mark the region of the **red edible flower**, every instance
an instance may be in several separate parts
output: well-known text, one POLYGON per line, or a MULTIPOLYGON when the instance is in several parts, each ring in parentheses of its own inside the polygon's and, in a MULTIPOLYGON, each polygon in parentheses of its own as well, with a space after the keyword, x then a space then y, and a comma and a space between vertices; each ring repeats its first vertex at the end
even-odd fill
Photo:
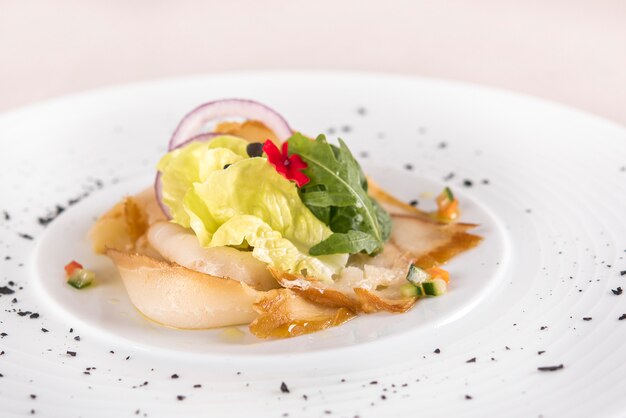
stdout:
POLYGON ((267 155, 269 163, 274 166, 277 172, 287 179, 295 181, 298 187, 301 187, 309 182, 311 180, 301 171, 309 166, 303 161, 299 155, 295 154, 289 156, 288 151, 288 143, 284 142, 282 145, 282 153, 272 141, 266 140, 263 146, 263 150, 267 155))

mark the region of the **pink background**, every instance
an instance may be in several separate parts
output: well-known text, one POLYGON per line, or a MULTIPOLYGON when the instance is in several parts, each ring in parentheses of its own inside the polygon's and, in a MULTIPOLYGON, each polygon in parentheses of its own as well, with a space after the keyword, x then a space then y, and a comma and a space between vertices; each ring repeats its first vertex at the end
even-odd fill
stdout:
POLYGON ((524 92, 584 109, 626 125, 626 0, 477 0, 471 1, 449 0, 188 0, 184 1, 122 0, 0 0, 0 111, 58 95, 109 85, 165 76, 256 69, 338 69, 410 74, 469 81, 524 92))

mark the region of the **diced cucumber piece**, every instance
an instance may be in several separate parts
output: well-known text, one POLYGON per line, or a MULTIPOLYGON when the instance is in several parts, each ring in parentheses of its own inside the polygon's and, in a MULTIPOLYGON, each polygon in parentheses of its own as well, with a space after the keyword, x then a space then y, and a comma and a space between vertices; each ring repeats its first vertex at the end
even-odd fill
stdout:
POLYGON ((425 295, 424 291, 421 285, 414 285, 411 283, 407 283, 401 286, 400 287, 400 293, 401 293, 403 297, 420 297, 425 295))
POLYGON ((447 290, 447 283, 442 279, 437 278, 427 281, 423 282, 422 285, 424 291, 426 295, 433 296, 439 296, 445 294, 447 290))
POLYGON ((83 269, 76 269, 68 279, 67 282, 68 284, 77 289, 80 289, 90 285, 93 281, 95 277, 95 273, 91 271, 83 269))
POLYGON ((417 297, 418 295, 418 288, 414 285, 410 283, 407 283, 400 286, 400 292, 403 297, 417 297))
POLYGON ((406 278, 409 282, 415 285, 418 285, 423 282, 430 279, 431 277, 427 272, 418 267, 413 264, 411 264, 408 272, 406 278))
POLYGON ((416 286, 417 292, 417 296, 420 297, 425 296, 425 293, 423 287, 421 285, 417 285, 419 286, 416 286))

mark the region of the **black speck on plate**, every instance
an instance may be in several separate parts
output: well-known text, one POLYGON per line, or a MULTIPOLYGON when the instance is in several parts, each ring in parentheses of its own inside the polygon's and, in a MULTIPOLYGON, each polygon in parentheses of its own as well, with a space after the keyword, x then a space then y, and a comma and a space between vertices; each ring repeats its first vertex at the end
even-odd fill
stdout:
POLYGON ((540 371, 556 371, 564 368, 564 364, 560 364, 555 366, 550 366, 538 367, 537 369, 540 371))

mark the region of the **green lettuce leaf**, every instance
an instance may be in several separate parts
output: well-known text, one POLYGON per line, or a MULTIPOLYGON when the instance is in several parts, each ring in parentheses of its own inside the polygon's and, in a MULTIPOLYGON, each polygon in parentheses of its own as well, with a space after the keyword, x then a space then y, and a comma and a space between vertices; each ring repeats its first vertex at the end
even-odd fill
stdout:
POLYGON ((222 135, 213 138, 206 143, 209 149, 225 148, 244 158, 248 158, 247 149, 249 142, 241 138, 229 135, 222 135))
MULTIPOLYGON (((300 275, 303 270, 319 279, 328 280, 347 262, 347 253, 329 257, 311 257, 308 252, 314 245, 323 241, 332 235, 331 229, 317 218, 301 201, 295 184, 278 174, 265 158, 240 159, 225 169, 211 171, 203 181, 194 183, 182 199, 184 210, 190 226, 195 232, 202 246, 241 245, 246 243, 254 247, 253 254, 276 268, 300 275)), ((178 223, 180 219, 173 218, 178 223)))
POLYGON ((247 157, 246 152, 247 142, 243 139, 231 136, 219 136, 207 142, 193 142, 181 148, 168 153, 158 162, 157 169, 162 172, 161 179, 162 185, 163 201, 168 208, 173 218, 182 226, 189 227, 190 223, 189 217, 183 207, 183 198, 194 183, 203 182, 212 172, 223 169, 225 165, 234 163, 247 157))
POLYGON ((281 234, 273 229, 266 223, 258 217, 249 215, 238 215, 231 218, 216 230, 212 238, 210 246, 238 246, 247 245, 252 246, 252 253, 254 257, 280 270, 298 274, 304 273, 313 277, 329 280, 338 270, 346 265, 348 254, 330 255, 317 257, 311 256, 297 248, 290 240, 283 238, 281 234))
POLYGON ((330 237, 311 248, 309 253, 313 256, 321 256, 326 254, 343 253, 351 253, 356 247, 368 253, 372 253, 378 249, 378 242, 372 239, 371 235, 364 232, 354 230, 350 230, 345 233, 333 233, 330 237))

